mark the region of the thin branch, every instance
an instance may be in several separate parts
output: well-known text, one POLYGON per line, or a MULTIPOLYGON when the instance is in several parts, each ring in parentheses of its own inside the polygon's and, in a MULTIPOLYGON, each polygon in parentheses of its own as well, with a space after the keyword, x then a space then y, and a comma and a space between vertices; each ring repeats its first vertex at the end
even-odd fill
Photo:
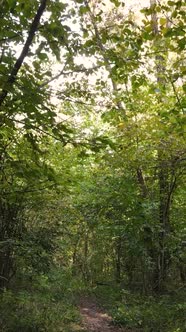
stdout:
POLYGON ((76 68, 72 71, 65 71, 66 64, 61 71, 53 77, 47 81, 40 85, 40 87, 43 87, 47 85, 53 81, 57 79, 62 75, 64 75, 65 76, 74 74, 79 73, 87 73, 91 72, 90 73, 94 70, 98 69, 102 67, 102 65, 96 66, 89 68, 76 68))
POLYGON ((24 194, 28 193, 39 192, 47 190, 52 188, 55 187, 55 184, 52 184, 46 187, 34 189, 35 188, 31 189, 16 190, 3 192, 3 195, 8 195, 13 194, 17 193, 15 194, 24 194))
POLYGON ((171 80, 170 80, 172 88, 178 103, 181 109, 183 114, 184 114, 184 110, 181 103, 179 96, 177 92, 173 81, 171 80))
POLYGON ((62 70, 57 74, 48 80, 44 82, 44 83, 40 85, 40 87, 44 87, 48 85, 50 83, 57 79, 62 75, 64 74, 64 72, 66 64, 65 64, 62 70))
POLYGON ((9 41, 18 37, 22 36, 22 34, 16 34, 12 35, 12 36, 0 39, 0 43, 3 43, 9 41))
MULTIPOLYGON (((43 129, 36 126, 37 125, 31 124, 30 123, 31 129, 32 129, 38 132, 46 135, 47 136, 51 137, 56 140, 62 142, 65 146, 67 142, 63 142, 65 141, 61 139, 63 138, 60 138, 52 134, 51 134, 43 129)), ((25 122, 20 120, 14 119, 13 120, 14 122, 19 123, 25 125, 25 122)))

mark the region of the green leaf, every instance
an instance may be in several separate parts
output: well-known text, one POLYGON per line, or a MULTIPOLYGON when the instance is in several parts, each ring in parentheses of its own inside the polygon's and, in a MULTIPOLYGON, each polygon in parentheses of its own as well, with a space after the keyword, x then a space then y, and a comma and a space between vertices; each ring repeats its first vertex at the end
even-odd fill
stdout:
POLYGON ((39 53, 38 56, 40 60, 48 60, 48 55, 45 53, 39 53))
POLYGON ((89 8, 86 6, 82 6, 84 5, 80 6, 79 10, 81 15, 86 14, 88 11, 89 13, 89 8))
POLYGON ((160 18, 160 24, 163 26, 167 24, 167 18, 160 18))
POLYGON ((175 1, 168 1, 168 5, 171 6, 175 6, 175 1))
POLYGON ((121 5, 121 1, 117 0, 109 0, 117 7, 119 7, 121 5))
POLYGON ((183 84, 182 88, 185 93, 186 91, 186 84, 183 84))

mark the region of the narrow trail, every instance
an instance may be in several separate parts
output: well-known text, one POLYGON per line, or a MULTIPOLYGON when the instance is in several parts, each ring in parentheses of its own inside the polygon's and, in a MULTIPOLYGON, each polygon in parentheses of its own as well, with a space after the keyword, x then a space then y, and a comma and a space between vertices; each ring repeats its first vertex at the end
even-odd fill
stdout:
POLYGON ((82 298, 80 301, 79 307, 82 318, 83 324, 84 327, 87 332, 127 332, 128 330, 123 328, 117 327, 113 325, 112 324, 112 319, 94 300, 86 298, 82 298))

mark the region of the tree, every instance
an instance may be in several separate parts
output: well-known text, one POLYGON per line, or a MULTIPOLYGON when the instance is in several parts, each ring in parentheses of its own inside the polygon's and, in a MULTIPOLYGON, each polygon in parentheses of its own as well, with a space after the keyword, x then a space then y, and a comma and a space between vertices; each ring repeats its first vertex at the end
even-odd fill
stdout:
MULTIPOLYGON (((176 68, 180 67, 180 80, 182 80, 183 51, 178 54, 176 49, 183 50, 183 40, 179 41, 183 31, 184 21, 181 1, 175 4, 171 2, 166 5, 160 5, 152 4, 151 8, 143 9, 146 16, 142 26, 135 24, 132 15, 127 19, 122 16, 121 11, 114 15, 122 21, 121 25, 114 26, 105 23, 105 17, 99 6, 87 1, 79 7, 83 17, 83 26, 87 40, 81 47, 82 54, 86 45, 91 55, 96 49, 97 63, 105 68, 109 76, 103 75, 96 82, 95 89, 100 92, 96 102, 105 108, 101 112, 102 118, 116 126, 116 131, 111 133, 117 137, 118 152, 124 160, 128 160, 127 166, 135 170, 135 178, 137 182, 140 195, 138 199, 144 209, 143 244, 151 265, 150 280, 147 272, 147 282, 155 290, 159 291, 163 289, 171 264, 170 251, 171 253, 170 239, 174 237, 173 221, 171 217, 174 194, 182 187, 182 174, 184 159, 184 148, 180 146, 180 139, 184 147, 183 130, 183 113, 184 85, 181 81, 177 84, 179 74, 171 70, 172 64, 176 68), (168 23, 173 19, 174 28, 168 23), (170 37, 177 35, 172 43, 170 37), (180 21, 176 20, 179 15, 180 21), (125 58, 122 56, 125 51, 125 58)), ((89 93, 94 94, 94 86, 89 93)), ((88 89, 86 77, 84 83, 88 89)))
MULTIPOLYGON (((109 218, 106 209, 100 212, 105 223, 112 223, 114 239, 110 248, 115 254, 111 254, 118 280, 122 279, 125 268, 129 278, 134 279, 127 263, 134 253, 129 241, 124 241, 123 232, 136 239, 136 246, 141 246, 137 256, 144 255, 143 261, 144 271, 138 266, 139 271, 144 275, 144 288, 160 290, 166 282, 172 259, 175 234, 174 209, 174 199, 182 190, 182 176, 184 161, 184 147, 180 147, 180 141, 184 146, 183 123, 185 99, 185 86, 182 80, 184 73, 184 30, 185 20, 182 1, 159 4, 152 2, 151 7, 143 9, 143 23, 136 20, 134 12, 124 16, 123 1, 111 1, 111 11, 106 10, 99 2, 83 1, 69 2, 51 1, 18 2, 6 0, 2 2, 2 30, 0 42, 2 46, 0 70, 2 79, 0 96, 1 112, 1 139, 2 163, 1 172, 2 200, 2 224, 5 230, 1 240, 5 242, 9 222, 17 218, 17 229, 20 229, 23 197, 33 187, 41 191, 44 178, 49 186, 57 181, 52 168, 58 168, 54 155, 49 152, 51 145, 53 150, 61 143, 65 155, 74 154, 73 149, 79 152, 80 164, 89 156, 90 163, 104 165, 104 172, 109 174, 108 184, 117 189, 112 199, 113 210, 109 218), (129 196, 127 203, 130 207, 130 212, 124 202, 120 209, 115 202, 122 196, 129 196), (17 212, 17 196, 13 194, 13 200, 8 194, 13 183, 15 192, 21 192, 19 198, 20 204, 17 212), (57 60, 61 67, 57 73, 50 67, 57 60), (52 101, 53 95, 61 102, 60 111, 52 101), (114 173, 116 168, 121 176, 110 181, 110 174, 114 173), (61 87, 55 91, 54 80, 60 80, 61 87), (105 157, 112 164, 110 168, 101 162, 105 157), (130 232, 126 221, 128 217, 132 221, 130 232), (114 227, 114 220, 119 220, 117 231, 114 227), (134 235, 140 223, 140 233, 134 235), (18 48, 21 48, 20 56, 16 56, 18 48), (119 180, 124 186, 116 187, 119 180), (45 156, 50 156, 50 162, 46 161, 45 156), (113 27, 112 20, 118 21, 113 27), (130 194, 130 184, 134 190, 130 194), (34 183, 37 178, 39 187, 34 183), (130 180, 128 184, 125 172, 130 180), (96 119, 96 126, 91 124, 96 119), (130 255, 125 257, 125 250, 130 255), (11 215, 11 211, 19 214, 11 215), (136 212, 140 210, 140 218, 136 212), (105 156, 101 149, 105 149, 105 156)), ((81 229, 79 220, 72 228, 74 233, 74 258, 77 253, 78 242, 83 232, 85 274, 94 267, 88 267, 88 243, 99 225, 96 215, 97 201, 94 207, 87 203, 87 213, 97 220, 95 228, 90 230, 80 204, 72 209, 73 219, 75 210, 84 221, 81 229)), ((5 275, 1 272, 2 279, 9 279, 10 271, 5 275)), ((74 169, 70 173, 75 183, 76 173, 74 169)), ((58 187, 64 181, 59 177, 58 187)), ((101 266, 106 258, 103 253, 101 266)), ((95 173, 90 170, 91 177, 95 173)), ((106 189, 103 185, 103 194, 106 189)))

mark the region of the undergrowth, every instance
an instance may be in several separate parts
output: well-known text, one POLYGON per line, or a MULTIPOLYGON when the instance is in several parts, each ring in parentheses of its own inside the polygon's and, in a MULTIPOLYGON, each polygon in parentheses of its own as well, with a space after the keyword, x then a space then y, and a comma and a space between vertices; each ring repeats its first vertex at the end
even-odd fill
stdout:
POLYGON ((34 277, 30 280, 23 279, 18 283, 16 280, 16 287, 12 287, 1 294, 0 311, 0 332, 66 332, 81 331, 81 318, 78 310, 75 304, 76 292, 80 292, 80 289, 84 287, 79 280, 72 278, 71 273, 67 271, 62 272, 57 271, 53 271, 48 275, 42 275, 34 277))
POLYGON ((113 323, 117 325, 123 326, 132 330, 133 329, 145 332, 182 332, 186 331, 186 315, 185 317, 186 308, 185 297, 183 289, 182 290, 171 295, 151 296, 143 296, 137 293, 133 293, 128 290, 120 289, 119 286, 99 286, 92 290, 102 304, 108 311, 113 318, 113 323))

